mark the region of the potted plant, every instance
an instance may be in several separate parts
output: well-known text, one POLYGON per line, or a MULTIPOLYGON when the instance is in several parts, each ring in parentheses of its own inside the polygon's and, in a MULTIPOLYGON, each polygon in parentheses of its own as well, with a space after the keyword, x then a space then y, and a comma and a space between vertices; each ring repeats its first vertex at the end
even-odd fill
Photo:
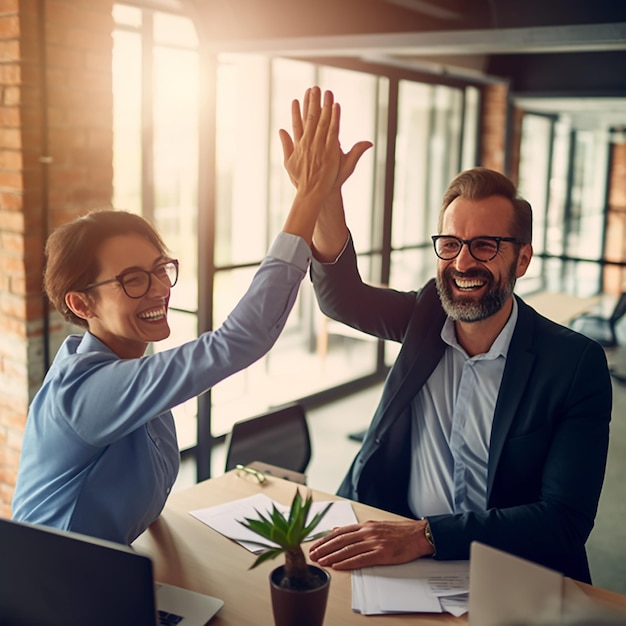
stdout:
POLYGON ((297 489, 287 518, 274 506, 268 515, 259 514, 259 519, 246 518, 240 523, 257 534, 275 543, 278 547, 265 549, 253 563, 251 569, 268 560, 273 559, 281 554, 285 553, 285 563, 270 572, 270 586, 275 626, 321 626, 324 619, 330 581, 330 575, 323 568, 307 563, 301 544, 306 540, 313 540, 327 533, 310 536, 330 507, 331 502, 308 522, 308 517, 312 502, 312 496, 309 492, 304 500, 297 489))

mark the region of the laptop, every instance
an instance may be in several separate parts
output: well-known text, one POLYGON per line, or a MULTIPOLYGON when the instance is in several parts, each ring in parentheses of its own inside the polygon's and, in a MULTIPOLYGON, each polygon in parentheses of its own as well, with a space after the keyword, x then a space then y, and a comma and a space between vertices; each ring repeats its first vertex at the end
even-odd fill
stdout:
POLYGON ((563 576, 558 572, 478 542, 471 542, 470 554, 469 626, 501 626, 505 624, 521 625, 532 624, 561 624, 563 611, 563 576))
POLYGON ((117 625, 140 626, 204 626, 224 604, 222 600, 188 590, 154 581, 152 561, 149 557, 136 552, 130 547, 71 532, 0 518, 0 626, 105 626, 117 625))
POLYGON ((516 556, 477 542, 471 542, 470 554, 469 626, 530 626, 554 626, 558 624, 568 624, 579 626, 626 626, 626 614, 622 611, 595 601, 572 579, 560 573, 516 556))

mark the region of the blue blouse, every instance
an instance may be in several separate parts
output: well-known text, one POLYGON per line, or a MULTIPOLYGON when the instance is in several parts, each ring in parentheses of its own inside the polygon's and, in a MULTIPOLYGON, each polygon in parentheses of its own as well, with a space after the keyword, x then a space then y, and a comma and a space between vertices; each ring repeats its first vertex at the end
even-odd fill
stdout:
POLYGON ((218 382, 258 360, 273 346, 285 324, 310 261, 310 249, 300 237, 280 232, 246 293, 219 329, 173 349, 134 359, 121 359, 91 333, 69 336, 63 343, 30 407, 25 430, 12 511, 14 519, 73 531, 129 545, 159 516, 178 473, 180 457, 171 408, 206 391, 218 382))

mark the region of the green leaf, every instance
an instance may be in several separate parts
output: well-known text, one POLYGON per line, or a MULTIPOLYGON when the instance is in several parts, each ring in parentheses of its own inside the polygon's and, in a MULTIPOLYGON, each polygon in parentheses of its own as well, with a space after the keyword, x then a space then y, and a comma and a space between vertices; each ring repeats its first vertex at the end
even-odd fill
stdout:
POLYGON ((274 549, 269 549, 261 553, 250 567, 249 569, 253 569, 265 561, 273 559, 286 551, 282 548, 272 548, 274 549))
POLYGON ((305 537, 310 534, 319 523, 328 511, 332 504, 330 501, 325 508, 314 516, 314 517, 308 525, 304 530, 304 535, 305 537))
POLYGON ((272 523, 284 533, 287 533, 289 525, 283 514, 277 509, 274 504, 271 516, 272 523))
POLYGON ((333 531, 329 530, 326 530, 328 531, 322 531, 313 535, 309 537, 307 537, 307 541, 314 541, 318 539, 328 535, 333 531))
POLYGON ((310 495, 302 507, 302 499, 298 490, 293 500, 289 518, 290 526, 288 534, 288 539, 291 545, 296 545, 301 543, 305 536, 303 533, 304 528, 310 507, 310 495))
POLYGON ((292 500, 287 520, 290 527, 293 523, 293 519, 297 519, 302 506, 301 496, 299 490, 297 490, 292 500))
POLYGON ((287 538, 287 534, 280 528, 274 526, 271 530, 271 537, 272 541, 285 548, 289 547, 288 539, 287 538))
POLYGON ((240 524, 259 535, 267 539, 272 539, 272 531, 274 527, 270 520, 268 520, 265 518, 260 519, 244 518, 244 521, 239 521, 240 524))

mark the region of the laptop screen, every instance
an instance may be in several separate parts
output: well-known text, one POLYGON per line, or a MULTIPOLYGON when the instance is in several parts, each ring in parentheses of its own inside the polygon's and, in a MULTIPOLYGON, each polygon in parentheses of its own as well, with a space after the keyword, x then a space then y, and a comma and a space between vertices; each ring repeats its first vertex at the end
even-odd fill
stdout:
POLYGON ((136 553, 129 547, 76 534, 0 518, 0 624, 15 626, 58 626, 108 626, 115 623, 156 626, 156 613, 152 564, 149 557, 136 553))

